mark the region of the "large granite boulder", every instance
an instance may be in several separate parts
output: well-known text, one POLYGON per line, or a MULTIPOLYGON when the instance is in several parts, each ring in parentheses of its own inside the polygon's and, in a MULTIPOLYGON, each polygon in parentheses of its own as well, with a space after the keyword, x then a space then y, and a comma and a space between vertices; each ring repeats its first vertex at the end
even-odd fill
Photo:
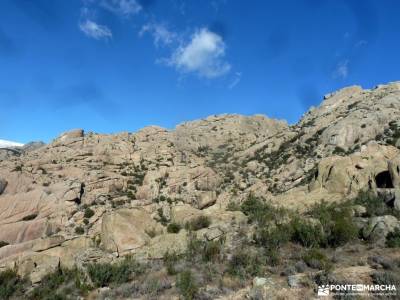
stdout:
POLYGON ((314 176, 315 176, 309 187, 311 191, 323 188, 330 193, 340 193, 344 195, 354 194, 361 190, 370 189, 389 188, 393 188, 393 182, 390 175, 389 169, 393 169, 398 151, 395 147, 384 147, 375 143, 371 143, 361 151, 347 156, 333 156, 322 159, 318 166, 318 169, 314 176))
POLYGON ((160 234, 163 230, 161 225, 151 218, 151 215, 142 209, 121 209, 104 215, 102 221, 101 232, 102 230, 101 242, 104 249, 111 252, 116 252, 119 254, 125 254, 143 247, 148 243, 153 235, 160 234))
POLYGON ((362 232, 364 238, 381 245, 384 245, 386 236, 389 232, 393 232, 396 228, 400 228, 400 221, 396 217, 389 215, 384 216, 379 216, 371 218, 363 229, 362 232))

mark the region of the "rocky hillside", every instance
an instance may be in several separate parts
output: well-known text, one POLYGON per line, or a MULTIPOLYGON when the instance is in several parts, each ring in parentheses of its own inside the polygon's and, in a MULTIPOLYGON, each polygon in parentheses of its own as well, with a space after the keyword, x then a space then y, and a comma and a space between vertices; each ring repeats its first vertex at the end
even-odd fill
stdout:
POLYGON ((287 299, 316 297, 316 286, 334 282, 359 283, 388 282, 399 285, 400 247, 400 83, 392 83, 367 90, 354 86, 326 95, 321 105, 308 111, 297 124, 289 126, 286 122, 260 116, 221 115, 182 124, 170 131, 159 127, 147 127, 135 133, 99 134, 78 129, 62 134, 48 145, 36 143, 19 148, 0 149, 0 291, 0 298, 55 299, 75 299, 82 297, 89 299, 243 299, 287 299))

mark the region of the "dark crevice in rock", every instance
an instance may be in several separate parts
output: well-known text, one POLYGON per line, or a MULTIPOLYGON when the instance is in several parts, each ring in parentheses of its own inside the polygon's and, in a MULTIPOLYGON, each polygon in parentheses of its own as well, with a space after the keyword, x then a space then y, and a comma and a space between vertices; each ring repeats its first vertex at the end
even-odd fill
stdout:
POLYGON ((384 171, 382 172, 381 172, 375 176, 375 180, 377 188, 394 188, 394 187, 391 176, 389 171, 384 171))

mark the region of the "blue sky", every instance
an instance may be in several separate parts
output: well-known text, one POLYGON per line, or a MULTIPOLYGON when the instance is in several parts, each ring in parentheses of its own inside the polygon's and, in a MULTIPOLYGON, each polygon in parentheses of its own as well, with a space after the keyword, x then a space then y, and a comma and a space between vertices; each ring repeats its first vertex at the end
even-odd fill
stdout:
POLYGON ((89 131, 109 133, 124 131, 135 131, 147 125, 158 125, 169 129, 182 122, 222 113, 261 114, 295 123, 310 106, 319 104, 324 94, 345 86, 356 84, 369 88, 377 84, 400 80, 400 2, 396 0, 282 0, 278 1, 260 0, 247 1, 243 0, 77 0, 0 0, 0 138, 24 142, 35 140, 49 141, 63 131, 73 128, 83 128, 89 131))

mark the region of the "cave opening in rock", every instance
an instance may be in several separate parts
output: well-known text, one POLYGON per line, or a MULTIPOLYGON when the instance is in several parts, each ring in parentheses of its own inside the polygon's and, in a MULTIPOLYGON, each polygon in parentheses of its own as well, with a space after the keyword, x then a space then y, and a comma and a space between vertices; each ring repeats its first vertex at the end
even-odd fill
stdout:
POLYGON ((379 188, 394 188, 391 176, 389 172, 390 171, 385 171, 381 172, 375 176, 375 181, 378 189, 379 188))

